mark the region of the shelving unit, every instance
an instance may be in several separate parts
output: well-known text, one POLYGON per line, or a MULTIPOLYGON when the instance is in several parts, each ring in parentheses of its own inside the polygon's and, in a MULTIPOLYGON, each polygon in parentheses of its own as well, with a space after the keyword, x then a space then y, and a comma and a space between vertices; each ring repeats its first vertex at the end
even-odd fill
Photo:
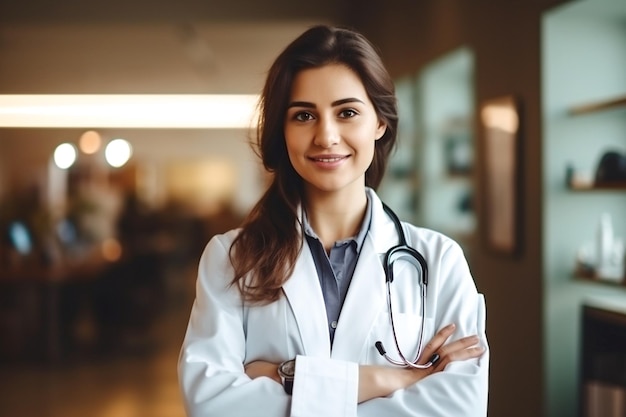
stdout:
POLYGON ((476 229, 476 219, 472 199, 474 194, 473 173, 475 147, 473 121, 475 113, 473 84, 474 70, 474 58, 473 51, 467 47, 462 47, 449 52, 430 63, 421 72, 417 81, 418 88, 419 118, 422 122, 420 129, 422 144, 419 157, 423 181, 419 206, 424 225, 444 233, 461 243, 471 264, 471 242, 476 229))
POLYGON ((626 28, 618 16, 626 16, 624 7, 613 0, 576 0, 556 8, 545 15, 542 26, 543 186, 543 219, 544 353, 546 396, 548 400, 546 415, 553 417, 593 417, 614 415, 597 412, 595 399, 603 387, 597 384, 595 371, 584 367, 598 358, 594 347, 588 348, 586 343, 596 328, 587 326, 585 335, 581 327, 581 310, 588 297, 613 297, 617 304, 626 306, 626 284, 595 279, 593 270, 574 271, 581 250, 593 248, 599 221, 605 212, 612 217, 615 238, 626 238, 626 183, 595 184, 595 174, 602 157, 609 151, 626 152, 626 48, 626 28), (581 403, 572 402, 571 398, 581 398, 581 403))
MULTIPOLYGON (((616 110, 622 110, 626 111, 626 94, 603 100, 586 103, 575 106, 569 108, 568 113, 571 116, 580 116, 616 110)), ((612 182, 581 184, 569 183, 568 188, 572 191, 626 191, 626 180, 612 182)))
MULTIPOLYGON (((569 116, 575 117, 617 110, 622 110, 626 111, 626 94, 603 100, 580 104, 569 108, 567 112, 569 116)), ((622 181, 609 182, 597 184, 593 182, 577 183, 568 178, 568 188, 572 191, 626 191, 626 180, 622 181)), ((569 174, 573 176, 574 172, 569 174)))
POLYGON ((590 300, 586 302, 582 309, 582 321, 581 328, 583 344, 581 350, 581 367, 582 383, 580 389, 580 408, 582 416, 623 416, 623 408, 626 403, 626 313, 621 309, 616 309, 605 303, 594 302, 590 300))

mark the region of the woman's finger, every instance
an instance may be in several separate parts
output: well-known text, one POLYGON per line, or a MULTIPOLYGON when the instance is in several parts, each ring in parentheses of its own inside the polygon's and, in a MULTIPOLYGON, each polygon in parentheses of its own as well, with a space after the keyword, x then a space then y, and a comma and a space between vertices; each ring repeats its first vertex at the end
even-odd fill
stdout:
POLYGON ((446 326, 437 332, 433 338, 427 343, 419 359, 418 363, 423 364, 429 361, 432 356, 436 353, 438 354, 438 348, 439 350, 453 333, 456 327, 453 323, 446 326))
POLYGON ((471 336, 465 337, 440 347, 440 348, 437 352, 439 359, 435 365, 436 369, 442 370, 446 365, 452 361, 460 361, 478 357, 484 352, 484 348, 478 345, 480 338, 475 335, 471 336))
POLYGON ((475 335, 471 336, 465 337, 450 343, 444 346, 441 346, 437 353, 442 357, 458 351, 466 349, 479 343, 479 338, 475 335))
POLYGON ((449 352, 438 361, 432 368, 436 368, 432 371, 436 371, 443 370, 447 365, 447 364, 453 361, 461 361, 480 357, 484 353, 485 349, 483 346, 472 346, 470 347, 461 349, 449 352))
POLYGON ((418 363, 424 364, 432 360, 433 364, 433 368, 442 369, 450 362, 454 360, 463 360, 478 357, 485 351, 476 345, 481 341, 477 335, 468 336, 447 344, 446 343, 455 330, 455 325, 451 324, 438 331, 425 347, 418 363))

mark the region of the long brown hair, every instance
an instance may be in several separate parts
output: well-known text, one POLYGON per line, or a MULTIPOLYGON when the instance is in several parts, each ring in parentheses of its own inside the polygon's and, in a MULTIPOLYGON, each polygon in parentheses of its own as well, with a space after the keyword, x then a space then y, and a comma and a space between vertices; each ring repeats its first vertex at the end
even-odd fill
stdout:
POLYGON ((235 273, 232 283, 239 286, 245 301, 259 303, 275 301, 280 297, 282 286, 291 274, 303 243, 298 221, 297 209, 302 200, 303 187, 302 180, 291 165, 287 152, 284 134, 284 123, 293 81, 298 71, 337 63, 345 65, 353 70, 360 78, 380 120, 387 124, 385 135, 375 142, 374 159, 365 174, 365 185, 376 189, 380 183, 384 174, 388 157, 395 144, 397 125, 397 108, 393 82, 372 44, 360 34, 349 29, 319 25, 307 30, 284 49, 270 68, 259 104, 260 113, 255 150, 263 162, 265 169, 273 175, 269 187, 245 220, 241 230, 230 248, 230 257, 235 273))

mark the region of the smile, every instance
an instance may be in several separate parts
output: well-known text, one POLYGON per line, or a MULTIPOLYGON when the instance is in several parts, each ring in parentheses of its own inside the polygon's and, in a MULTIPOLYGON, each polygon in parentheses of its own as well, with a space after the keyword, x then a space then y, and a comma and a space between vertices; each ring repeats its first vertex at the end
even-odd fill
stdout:
POLYGON ((348 157, 346 156, 330 156, 326 157, 310 157, 310 159, 316 162, 327 163, 331 163, 340 161, 348 157))
POLYGON ((322 162, 335 162, 340 160, 344 158, 317 158, 314 160, 322 162))

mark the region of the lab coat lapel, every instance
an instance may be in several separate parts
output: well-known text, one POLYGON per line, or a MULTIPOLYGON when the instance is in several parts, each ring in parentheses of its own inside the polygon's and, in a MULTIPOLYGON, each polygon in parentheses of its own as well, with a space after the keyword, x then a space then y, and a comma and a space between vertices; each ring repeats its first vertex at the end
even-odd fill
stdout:
POLYGON ((369 235, 365 240, 355 270, 339 319, 335 335, 332 352, 332 358, 353 361, 358 361, 362 354, 372 326, 385 302, 384 273, 379 255, 375 250, 371 237, 369 235))
POLYGON ((293 273, 289 280, 283 285, 283 289, 297 322, 304 349, 304 354, 308 356, 329 357, 330 353, 330 344, 325 305, 315 265, 308 245, 305 239, 300 255, 297 260, 293 273))
POLYGON ((335 334, 332 353, 332 358, 355 361, 361 357, 371 329, 380 312, 386 305, 386 295, 385 278, 382 260, 386 251, 398 243, 398 235, 393 223, 384 211, 381 201, 374 192, 368 189, 372 203, 372 218, 370 228, 362 248, 340 316, 337 330, 335 334))

